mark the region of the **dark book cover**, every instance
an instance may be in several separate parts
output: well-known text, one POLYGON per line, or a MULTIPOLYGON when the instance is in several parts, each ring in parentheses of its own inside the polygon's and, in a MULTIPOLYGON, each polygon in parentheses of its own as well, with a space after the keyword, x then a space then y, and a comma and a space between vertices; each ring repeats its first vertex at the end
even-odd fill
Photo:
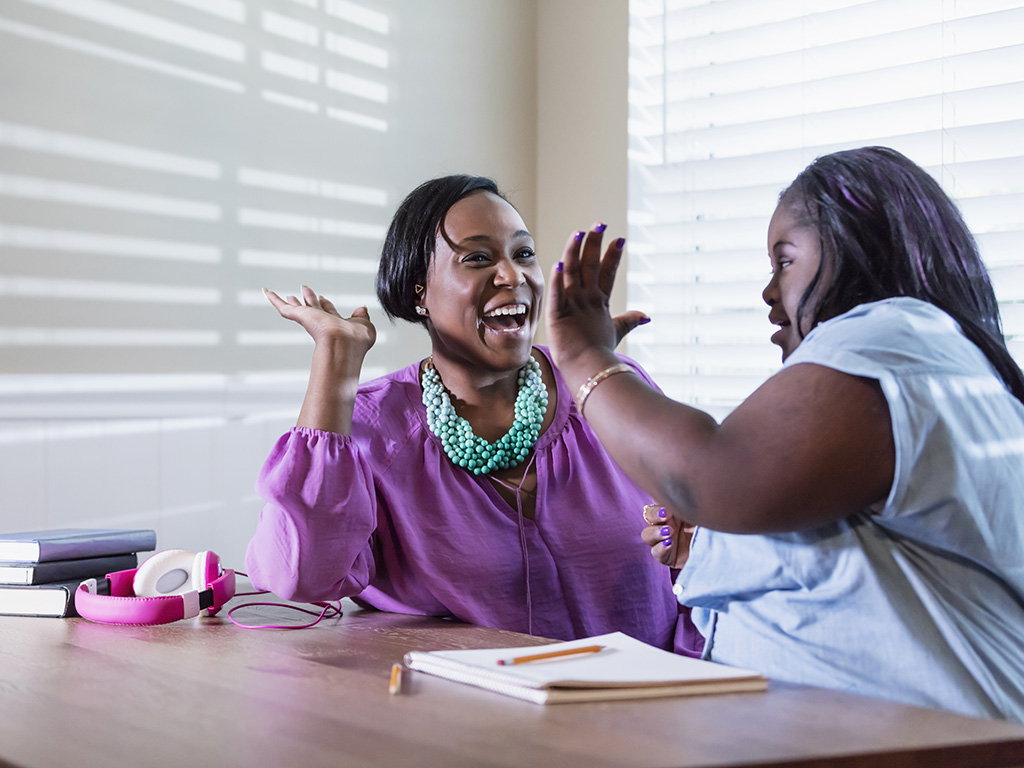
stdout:
POLYGON ((135 553, 77 559, 40 562, 0 562, 0 585, 33 585, 99 576, 112 572, 137 568, 138 558, 135 553))
POLYGON ((156 532, 151 529, 92 529, 70 528, 0 534, 0 561, 17 562, 44 562, 150 551, 156 548, 156 532))

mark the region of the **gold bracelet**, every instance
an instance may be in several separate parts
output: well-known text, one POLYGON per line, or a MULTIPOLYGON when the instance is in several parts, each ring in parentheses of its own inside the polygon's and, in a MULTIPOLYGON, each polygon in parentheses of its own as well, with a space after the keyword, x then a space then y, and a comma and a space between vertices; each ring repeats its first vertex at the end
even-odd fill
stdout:
POLYGON ((620 363, 608 367, 588 379, 580 388, 575 398, 578 410, 583 417, 583 408, 586 401, 593 390, 603 381, 607 378, 615 374, 625 372, 630 372, 634 370, 631 366, 625 363, 620 363))

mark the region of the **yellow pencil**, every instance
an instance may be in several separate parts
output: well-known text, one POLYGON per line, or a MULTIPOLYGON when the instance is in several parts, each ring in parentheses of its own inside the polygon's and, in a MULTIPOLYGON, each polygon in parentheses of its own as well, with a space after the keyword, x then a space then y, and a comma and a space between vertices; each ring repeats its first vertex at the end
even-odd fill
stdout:
POLYGON ((602 650, 605 646, 597 645, 592 645, 529 655, 498 660, 497 665, 512 665, 573 655, 596 653, 602 650))
POLYGON ((392 666, 389 690, 389 694, 397 694, 401 692, 402 676, 402 665, 396 663, 392 666))

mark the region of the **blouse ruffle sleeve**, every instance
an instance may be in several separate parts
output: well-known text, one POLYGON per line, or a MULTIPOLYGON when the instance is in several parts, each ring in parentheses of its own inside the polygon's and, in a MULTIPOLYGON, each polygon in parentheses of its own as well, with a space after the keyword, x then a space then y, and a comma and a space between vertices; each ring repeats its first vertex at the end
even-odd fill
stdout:
POLYGON ((296 426, 278 440, 258 475, 256 490, 266 502, 245 556, 245 569, 255 589, 267 590, 282 598, 304 602, 333 600, 360 593, 375 575, 371 539, 376 526, 377 506, 371 473, 354 442, 349 436, 296 426))

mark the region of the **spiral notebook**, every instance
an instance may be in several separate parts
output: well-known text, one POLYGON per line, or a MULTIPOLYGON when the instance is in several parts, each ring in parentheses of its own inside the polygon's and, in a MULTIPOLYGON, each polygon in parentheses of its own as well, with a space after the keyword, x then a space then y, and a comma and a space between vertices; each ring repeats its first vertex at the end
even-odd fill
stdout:
POLYGON ((649 645, 620 632, 538 647, 460 650, 411 651, 403 658, 406 668, 540 704, 668 697, 763 691, 767 688, 768 680, 756 672, 678 655, 649 645), (584 648, 601 645, 601 650, 521 663, 514 663, 525 656, 584 648))

